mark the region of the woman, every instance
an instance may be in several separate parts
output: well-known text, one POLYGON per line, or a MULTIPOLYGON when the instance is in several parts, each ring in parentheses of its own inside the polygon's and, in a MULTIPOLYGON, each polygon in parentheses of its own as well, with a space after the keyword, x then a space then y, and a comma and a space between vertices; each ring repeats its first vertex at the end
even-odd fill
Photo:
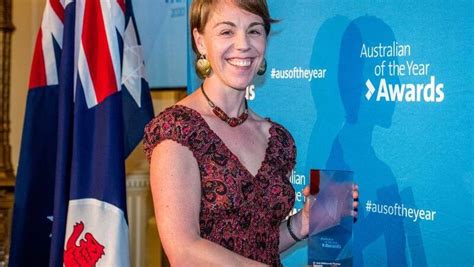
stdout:
MULTIPOLYGON (((151 121, 145 130, 145 151, 150 161, 151 184, 157 224, 164 250, 173 266, 238 266, 281 265, 278 254, 308 235, 308 205, 300 212, 283 221, 294 204, 294 191, 287 177, 295 165, 296 150, 293 139, 283 126, 259 116, 247 107, 244 90, 252 81, 258 72, 263 73, 266 66, 264 57, 270 25, 273 21, 270 17, 265 0, 213 0, 196 0, 191 5, 191 26, 193 38, 193 48, 198 56, 196 68, 203 81, 200 89, 166 110, 151 121)), ((305 189, 305 195, 309 196, 309 190, 305 189)))

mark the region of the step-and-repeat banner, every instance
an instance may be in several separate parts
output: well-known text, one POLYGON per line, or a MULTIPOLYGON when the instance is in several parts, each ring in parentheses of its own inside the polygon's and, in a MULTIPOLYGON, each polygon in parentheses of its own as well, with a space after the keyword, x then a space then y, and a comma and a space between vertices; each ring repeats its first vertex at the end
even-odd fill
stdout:
MULTIPOLYGON (((266 57, 268 64, 267 73, 247 89, 252 110, 282 124, 291 132, 297 143, 297 164, 290 178, 297 192, 309 183, 309 169, 349 170, 354 172, 354 181, 360 185, 359 219, 353 228, 353 243, 352 250, 354 266, 474 266, 473 177, 473 114, 474 98, 473 68, 474 62, 473 47, 474 41, 473 4, 472 0, 449 1, 342 1, 310 0, 290 1, 268 0, 271 16, 281 21, 272 26, 266 57)), ((307 244, 302 242, 282 255, 285 266, 302 266, 307 264, 307 244)), ((192 65, 194 56, 190 55, 188 87, 193 90, 199 86, 192 65)), ((296 209, 302 208, 303 194, 297 193, 296 209)))

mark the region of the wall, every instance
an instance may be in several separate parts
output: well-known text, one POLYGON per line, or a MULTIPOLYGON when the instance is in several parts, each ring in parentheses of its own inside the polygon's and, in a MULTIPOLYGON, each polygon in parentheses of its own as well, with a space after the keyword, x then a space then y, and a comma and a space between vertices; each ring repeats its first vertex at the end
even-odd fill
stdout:
POLYGON ((13 0, 13 23, 15 27, 12 37, 11 77, 10 100, 10 119, 11 123, 10 142, 12 149, 12 153, 11 157, 15 172, 16 173, 18 163, 21 138, 25 109, 26 99, 28 87, 30 67, 37 33, 40 26, 45 0, 13 0))
MULTIPOLYGON (((284 125, 293 134, 298 150, 297 163, 291 179, 297 192, 309 183, 309 169, 349 170, 354 171, 354 180, 360 187, 359 221, 353 226, 353 243, 338 243, 344 250, 338 252, 353 256, 354 266, 470 266, 474 264, 473 170, 474 141, 473 120, 473 33, 472 1, 339 1, 297 0, 289 6, 287 1, 268 0, 271 16, 281 21, 273 25, 266 52, 268 67, 266 75, 255 80, 250 95, 250 107, 258 113, 284 125), (397 53, 387 53, 395 45, 397 53)), ((283 263, 291 267, 307 264, 307 247, 304 241, 283 255, 283 263)), ((195 88, 199 83, 192 79, 189 88, 195 88)), ((295 208, 302 207, 302 198, 296 203, 295 208)))

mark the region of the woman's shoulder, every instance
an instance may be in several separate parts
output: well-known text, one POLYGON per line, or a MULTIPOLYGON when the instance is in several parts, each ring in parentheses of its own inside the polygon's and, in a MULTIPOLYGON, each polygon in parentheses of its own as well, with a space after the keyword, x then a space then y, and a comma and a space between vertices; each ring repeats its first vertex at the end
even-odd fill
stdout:
POLYGON ((195 111, 188 107, 183 105, 176 104, 165 109, 152 119, 149 124, 159 124, 172 122, 173 123, 185 123, 199 119, 195 111))
POLYGON ((272 128, 275 133, 279 138, 281 140, 287 140, 285 141, 289 144, 287 145, 294 145, 295 142, 294 141, 293 137, 288 129, 278 122, 271 120, 273 119, 267 118, 270 123, 272 124, 272 128))
POLYGON ((167 108, 161 112, 148 123, 145 128, 145 132, 154 132, 158 130, 163 131, 168 131, 172 130, 176 128, 182 129, 193 128, 198 127, 202 122, 202 118, 198 112, 186 106, 177 104, 167 108))
POLYGON ((200 124, 202 123, 202 119, 198 113, 190 108, 182 105, 174 105, 167 108, 161 112, 146 125, 144 131, 144 139, 143 141, 145 153, 150 160, 153 149, 162 141, 169 139, 177 142, 185 146, 189 146, 189 139, 193 132, 200 128, 200 124))
POLYGON ((294 140, 289 130, 286 129, 283 125, 278 122, 275 121, 269 117, 264 117, 258 114, 254 111, 252 109, 251 114, 252 118, 256 121, 261 122, 262 128, 263 129, 267 129, 262 131, 265 132, 270 132, 270 136, 276 136, 277 140, 284 141, 286 140, 285 144, 290 143, 294 146, 294 140))
POLYGON ((296 163, 296 157, 297 151, 295 142, 289 130, 283 126, 283 125, 268 118, 268 120, 272 125, 270 131, 269 153, 275 156, 271 157, 277 159, 278 164, 280 165, 285 175, 287 175, 294 167, 296 163))

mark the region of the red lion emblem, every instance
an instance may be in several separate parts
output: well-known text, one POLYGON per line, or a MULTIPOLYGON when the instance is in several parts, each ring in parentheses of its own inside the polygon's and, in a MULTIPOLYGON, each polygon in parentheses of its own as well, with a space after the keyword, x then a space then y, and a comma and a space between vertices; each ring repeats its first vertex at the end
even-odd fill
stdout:
POLYGON ((94 267, 100 258, 105 255, 104 250, 104 246, 99 243, 90 232, 86 233, 83 239, 79 241, 79 246, 76 245, 78 239, 80 235, 84 229, 84 225, 82 221, 75 224, 73 231, 67 242, 66 249, 64 252, 64 263, 65 267, 94 267))

